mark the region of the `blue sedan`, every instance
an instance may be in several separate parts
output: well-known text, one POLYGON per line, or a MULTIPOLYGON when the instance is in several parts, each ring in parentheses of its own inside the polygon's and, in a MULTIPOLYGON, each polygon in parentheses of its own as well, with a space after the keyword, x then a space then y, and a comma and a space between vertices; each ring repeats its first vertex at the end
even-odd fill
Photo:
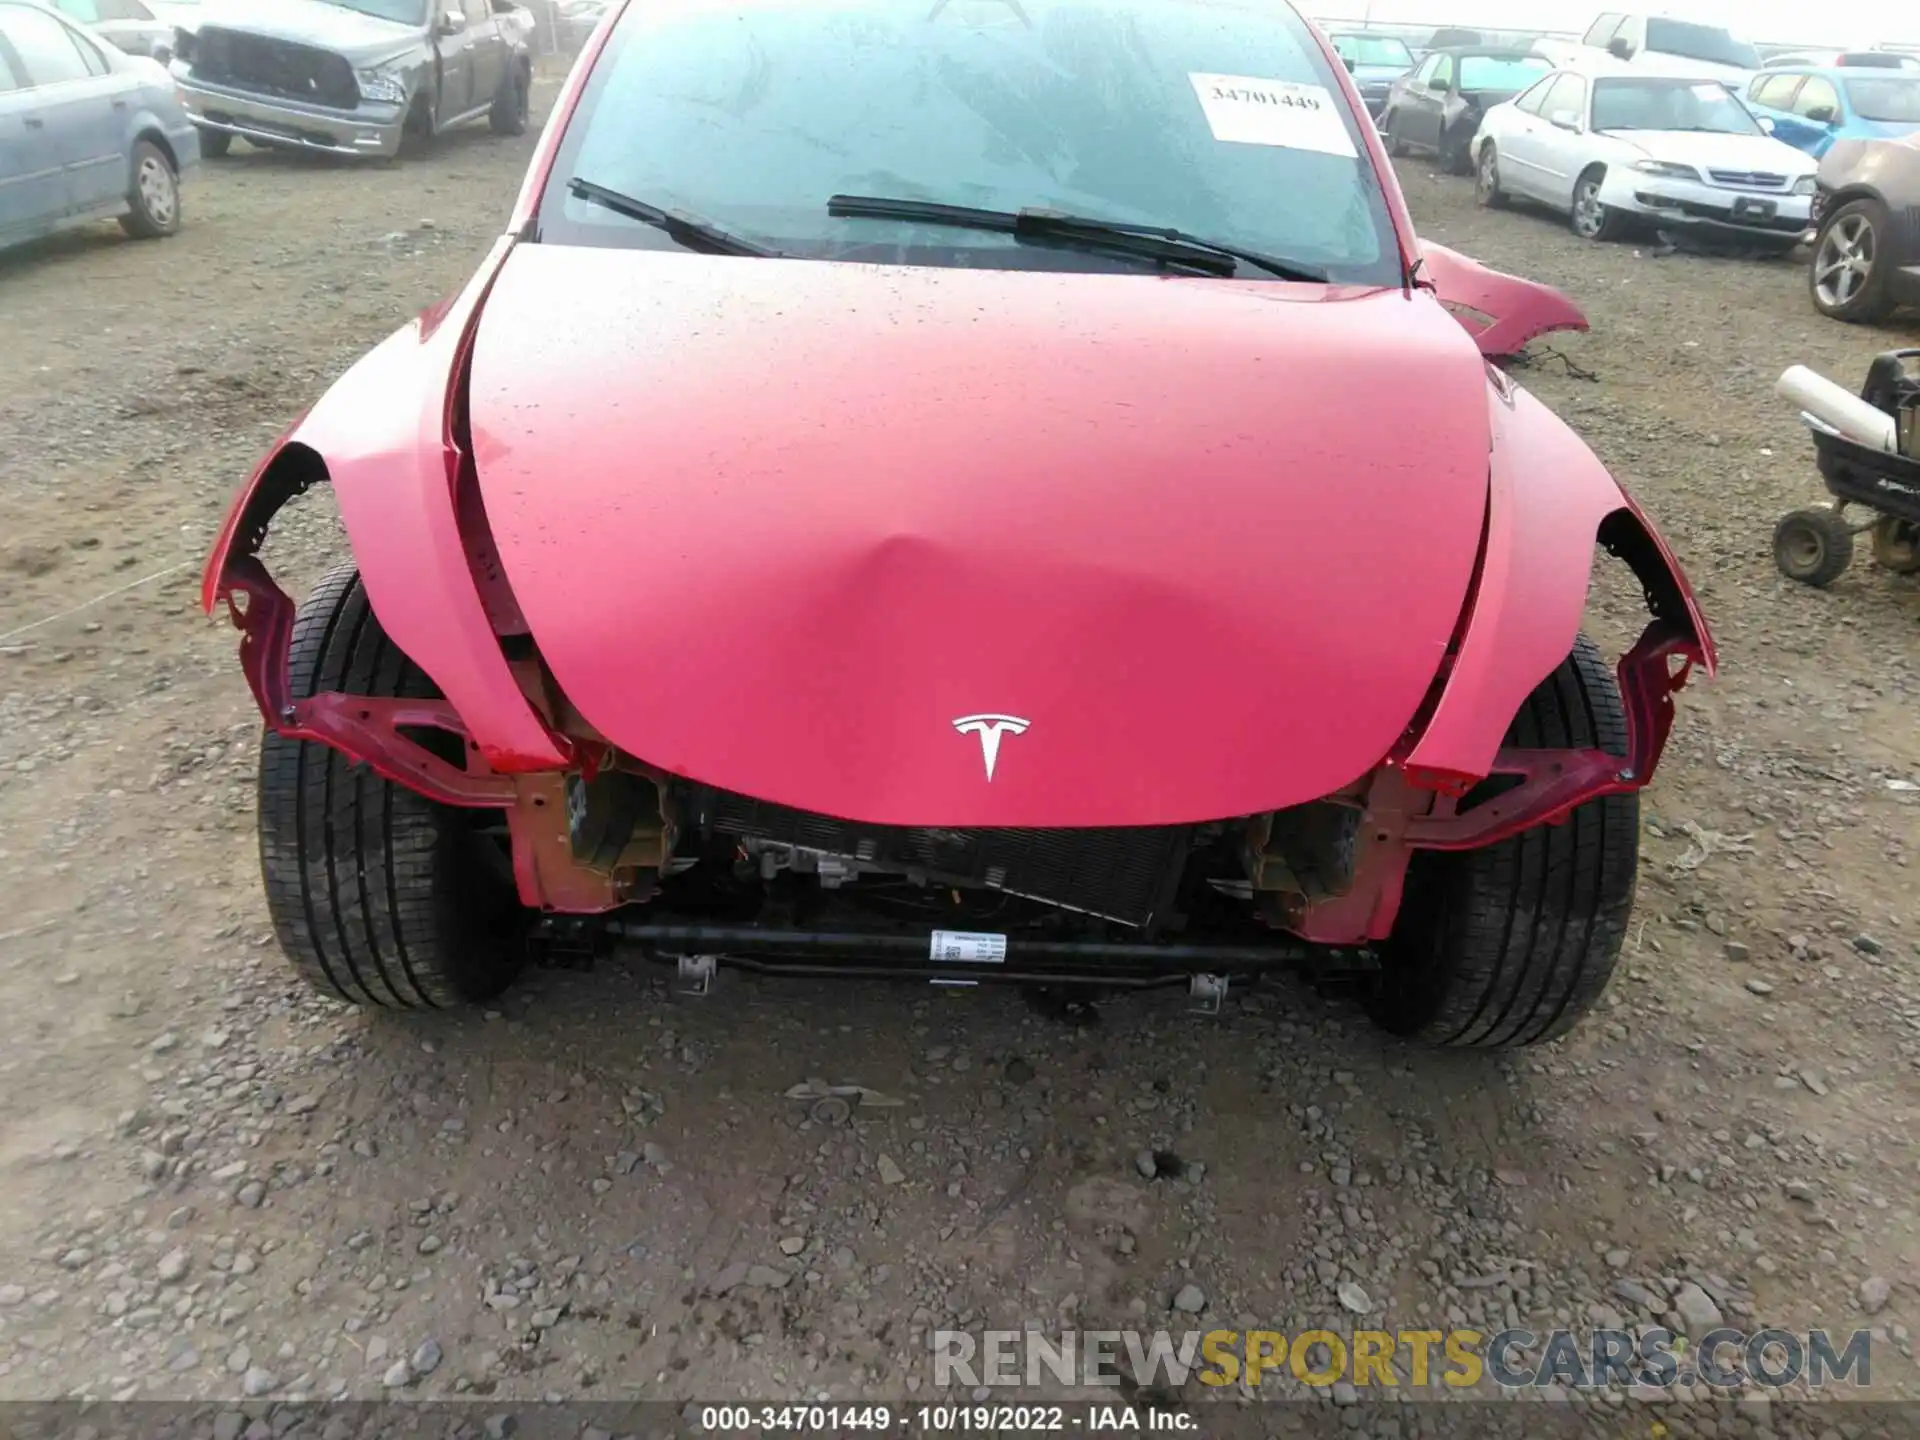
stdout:
POLYGON ((1920 129, 1920 74, 1888 68, 1784 67, 1756 75, 1745 88, 1746 102, 1756 117, 1771 123, 1774 136, 1814 156, 1823 157, 1837 140, 1894 138, 1920 129))
POLYGON ((106 45, 56 11, 33 0, 0 0, 0 247, 77 224, 113 217, 132 237, 149 238, 173 233, 180 224, 179 174, 199 161, 198 133, 185 116, 165 71, 153 60, 129 56, 106 45))

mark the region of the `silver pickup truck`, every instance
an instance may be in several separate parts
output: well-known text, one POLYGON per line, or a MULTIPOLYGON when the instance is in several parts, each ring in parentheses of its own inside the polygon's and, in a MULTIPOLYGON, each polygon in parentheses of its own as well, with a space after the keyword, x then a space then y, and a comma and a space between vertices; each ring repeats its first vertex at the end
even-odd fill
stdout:
POLYGON ((407 136, 428 136, 485 116, 495 134, 518 135, 526 129, 532 64, 525 28, 513 22, 514 0, 208 0, 177 34, 170 70, 207 155, 222 156, 237 135, 257 145, 391 158, 407 136))

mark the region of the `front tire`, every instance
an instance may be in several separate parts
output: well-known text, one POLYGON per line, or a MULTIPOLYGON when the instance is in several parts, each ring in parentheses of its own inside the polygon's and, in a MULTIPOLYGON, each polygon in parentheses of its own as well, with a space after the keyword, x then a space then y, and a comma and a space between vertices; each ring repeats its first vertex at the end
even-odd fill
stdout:
POLYGON ((1506 193, 1502 190, 1497 149, 1489 140, 1481 148, 1475 169, 1476 182, 1475 187, 1476 199, 1483 208, 1494 209, 1506 208, 1508 201, 1506 193))
MULTIPOLYGON (((499 814, 444 806, 385 779, 328 746, 269 733, 263 738, 259 778, 260 854, 269 912, 277 938, 296 970, 315 990, 356 1004, 406 1010, 444 1007, 488 999, 508 986, 520 966, 520 910, 500 845, 480 828, 499 814)), ((386 637, 351 564, 330 572, 297 613, 289 657, 294 696, 333 691, 384 697, 429 697, 437 694, 430 680, 386 637)))
POLYGON ((127 195, 128 213, 119 219, 123 230, 133 238, 148 239, 171 235, 179 229, 181 211, 177 171, 171 158, 154 142, 142 139, 133 146, 130 184, 127 195))
POLYGON ((1398 136, 1395 126, 1395 111, 1390 108, 1381 117, 1380 127, 1389 156, 1397 159, 1409 157, 1412 153, 1407 143, 1398 136))
POLYGON ((529 89, 529 75, 521 68, 515 65, 508 73, 494 99, 488 125, 494 134, 502 136, 519 136, 527 130, 530 100, 529 89))
MULTIPOLYGON (((1377 1024, 1397 1035, 1446 1047, 1507 1048, 1538 1044, 1565 1034, 1598 1001, 1615 967, 1633 902, 1637 864, 1639 806, 1637 793, 1605 796, 1579 807, 1560 825, 1541 825, 1489 846, 1462 852, 1416 852, 1409 868, 1403 903, 1367 1005, 1377 1024)), ((1568 659, 1529 697, 1507 732, 1508 745, 1531 748, 1598 748, 1624 757, 1628 739, 1624 707, 1612 674, 1592 642, 1582 635, 1568 659)))
POLYGON ((1849 323, 1876 323, 1887 318, 1895 308, 1892 291, 1894 265, 1891 248, 1892 214, 1885 205, 1869 197, 1846 203, 1824 219, 1818 233, 1809 270, 1810 295, 1815 306, 1823 315, 1849 323))
POLYGON ((1449 137, 1443 134, 1438 152, 1439 166, 1446 174, 1463 177, 1473 173, 1473 166, 1470 156, 1470 137, 1449 137))
POLYGON ((1584 239, 1596 242, 1606 242, 1618 239, 1626 231, 1628 219, 1622 212, 1603 203, 1599 197, 1606 173, 1603 167, 1593 167, 1581 175, 1574 189, 1570 225, 1574 233, 1584 239))
POLYGON ((202 158, 215 159, 229 155, 234 137, 229 131, 201 127, 197 131, 202 158))

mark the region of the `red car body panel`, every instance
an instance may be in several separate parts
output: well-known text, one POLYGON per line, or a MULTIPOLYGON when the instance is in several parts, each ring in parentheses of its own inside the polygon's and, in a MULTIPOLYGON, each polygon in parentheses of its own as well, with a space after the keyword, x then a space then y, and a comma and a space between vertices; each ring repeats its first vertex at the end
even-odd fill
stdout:
MULTIPOLYGON (((1506 727, 1492 721, 1514 715, 1528 694, 1562 662, 1576 639, 1585 607, 1596 533, 1607 518, 1625 508, 1644 526, 1636 507, 1587 446, 1558 417, 1525 391, 1503 385, 1490 388, 1493 439, 1488 520, 1480 576, 1468 621, 1439 704, 1406 761, 1409 771, 1480 778, 1488 773, 1506 727)), ((1708 674, 1716 664, 1712 643, 1694 600, 1682 587, 1685 606, 1708 674)))
POLYGON ((1073 273, 892 268, 527 246, 508 257, 489 298, 473 356, 468 405, 481 494, 507 576, 540 652, 571 702, 615 746, 662 770, 801 809, 897 825, 1089 827, 1191 822, 1304 803, 1358 779, 1390 751, 1428 691, 1466 598, 1486 506, 1488 439, 1485 366, 1460 327, 1425 293, 1073 273), (952 723, 985 712, 1029 720, 986 780, 980 746, 952 723))
MULTIPOLYGON (((1480 846, 1649 779, 1690 666, 1714 667, 1713 642, 1669 550, 1577 436, 1485 362, 1586 320, 1563 295, 1418 241, 1372 125, 1358 126, 1412 284, 1384 290, 1117 275, 894 268, 527 244, 565 127, 614 22, 602 24, 558 97, 504 237, 464 290, 361 360, 279 443, 242 489, 206 568, 204 601, 233 613, 248 680, 270 727, 329 745, 445 803, 507 809, 524 903, 580 913, 621 903, 607 876, 556 861, 556 770, 595 770, 611 743, 646 764, 757 798, 856 820, 961 828, 1153 825, 1256 814, 1341 792, 1361 805, 1368 848, 1355 889, 1291 917, 1297 934, 1338 944, 1389 933, 1409 850, 1480 846), (290 695, 286 652, 293 608, 256 557, 274 511, 315 480, 333 483, 372 606, 390 637, 440 685, 445 702, 290 695), (1620 666, 1629 753, 1503 749, 1515 709, 1567 655, 1581 618, 1596 536, 1633 565, 1656 616, 1620 666), (991 779, 961 717, 1013 713, 1029 725, 1002 744, 991 779), (1458 814, 1453 798, 1492 772, 1520 783, 1458 814), (408 736, 438 728, 468 741, 464 768, 408 736)), ((1334 79, 1357 115, 1358 91, 1321 35, 1334 79)))
POLYGON ((210 610, 219 602, 237 545, 250 555, 260 542, 248 514, 269 467, 289 463, 294 445, 318 458, 334 490, 370 602, 390 638, 434 679, 493 769, 507 772, 565 765, 570 752, 545 726, 515 682, 480 599, 456 517, 454 495, 463 458, 452 433, 449 377, 459 370, 476 312, 511 242, 502 240, 460 294, 397 332, 353 366, 285 437, 240 491, 206 568, 202 599, 210 610))
POLYGON ((1531 281, 1494 271, 1445 247, 1426 242, 1422 245, 1423 273, 1441 301, 1473 336, 1480 351, 1492 359, 1518 354, 1530 340, 1554 331, 1586 331, 1588 318, 1565 295, 1531 281))

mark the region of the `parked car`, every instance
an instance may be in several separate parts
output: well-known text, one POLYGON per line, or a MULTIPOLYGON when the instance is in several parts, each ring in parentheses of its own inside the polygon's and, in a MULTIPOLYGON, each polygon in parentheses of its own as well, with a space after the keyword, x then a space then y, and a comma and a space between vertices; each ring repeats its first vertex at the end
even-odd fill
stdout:
POLYGON ((1599 998, 1629 926, 1640 790, 1658 762, 1675 690, 1714 650, 1681 574, 1638 510, 1573 431, 1487 363, 1541 333, 1585 324, 1565 298, 1417 240, 1396 180, 1339 59, 1289 4, 1201 8, 1176 0, 1032 0, 983 47, 975 15, 859 1, 648 0, 623 6, 562 105, 499 239, 466 288, 350 368, 245 482, 206 568, 204 600, 244 629, 245 671, 266 719, 258 813, 268 910, 295 969, 328 994, 398 1008, 476 1001, 509 983, 528 937, 637 945, 700 990, 724 963, 933 979, 1178 983, 1216 1005, 1230 975, 1307 959, 1355 980, 1386 1029, 1448 1045, 1526 1045, 1564 1031, 1599 998), (257 555, 281 506, 318 483, 333 486, 354 554, 296 611, 257 555), (1596 540, 1634 569, 1655 615, 1615 672, 1578 632, 1596 540))
POLYGON ((1907 74, 1880 69, 1795 69, 1772 70, 1754 78, 1746 89, 1748 108, 1771 127, 1772 134, 1818 158, 1840 139, 1894 137, 1920 128, 1920 72, 1907 74))
POLYGON ((577 53, 591 36, 606 11, 608 0, 561 0, 558 10, 557 43, 564 53, 577 53))
POLYGON ((1665 75, 1689 75, 1738 83, 1762 65, 1755 47, 1723 27, 1643 13, 1603 12, 1577 44, 1542 39, 1534 48, 1565 68, 1585 68, 1602 56, 1665 75))
POLYGON ((1817 227, 1809 273, 1812 301, 1823 314, 1848 322, 1876 323, 1889 317, 1898 305, 1920 305, 1920 131, 1893 139, 1845 139, 1834 144, 1820 162, 1814 216, 1817 227))
POLYGON ((259 145, 351 155, 394 156, 407 135, 427 137, 484 117, 497 135, 520 135, 527 128, 532 58, 524 29, 514 21, 512 0, 254 0, 205 0, 194 25, 179 28, 172 72, 208 155, 224 155, 237 135, 259 145))
POLYGON ((1542 79, 1516 100, 1489 110, 1472 146, 1480 203, 1496 208, 1515 196, 1543 203, 1569 216, 1574 233, 1593 240, 1615 240, 1639 223, 1767 248, 1791 249, 1806 231, 1815 184, 1812 158, 1768 134, 1735 94, 1720 82, 1630 71, 1598 72, 1559 70, 1542 79))
POLYGON ((33 0, 0 0, 0 247, 76 225, 116 217, 129 236, 151 238, 175 233, 181 220, 180 174, 198 163, 197 138, 161 68, 151 60, 128 56, 98 41, 60 13, 33 0))
POLYGON ((1394 156, 1418 151, 1434 153, 1447 171, 1463 175, 1473 173, 1469 147, 1487 109, 1510 100, 1553 68, 1548 60, 1528 53, 1471 46, 1430 52, 1415 71, 1394 83, 1381 118, 1381 129, 1394 156))
POLYGON ((163 63, 170 58, 175 26, 160 17, 141 0, 52 0, 56 8, 126 54, 151 58, 163 63))
POLYGON ((1413 69, 1415 60, 1405 41, 1393 36, 1360 31, 1331 33, 1328 38, 1352 75, 1361 94, 1368 114, 1377 120, 1383 111, 1393 82, 1413 69))

